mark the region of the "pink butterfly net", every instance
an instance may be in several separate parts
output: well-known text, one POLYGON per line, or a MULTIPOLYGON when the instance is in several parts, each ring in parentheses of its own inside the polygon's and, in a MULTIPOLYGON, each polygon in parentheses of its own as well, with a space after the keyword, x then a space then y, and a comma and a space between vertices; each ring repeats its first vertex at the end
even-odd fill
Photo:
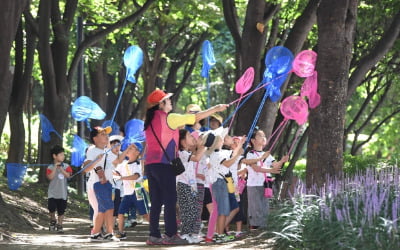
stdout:
POLYGON ((314 74, 306 79, 303 84, 300 91, 300 95, 303 97, 307 97, 309 102, 309 105, 312 109, 316 107, 320 104, 320 96, 317 91, 318 87, 317 81, 318 75, 316 71, 315 70, 314 74))
POLYGON ((300 77, 308 77, 313 75, 314 74, 317 57, 317 53, 311 50, 303 50, 296 56, 292 64, 292 69, 294 73, 300 77))
POLYGON ((293 62, 292 69, 294 73, 300 77, 306 77, 306 79, 302 85, 300 95, 308 98, 310 108, 316 108, 320 103, 320 96, 317 91, 318 89, 318 85, 317 81, 318 77, 317 71, 315 71, 315 67, 317 58, 317 53, 311 50, 304 50, 299 53, 295 58, 293 62))
POLYGON ((289 96, 282 101, 280 108, 280 110, 283 116, 287 119, 295 120, 299 125, 303 125, 307 120, 309 112, 308 111, 308 105, 307 103, 302 97, 298 96, 289 96))
MULTIPOLYGON (((236 108, 237 109, 239 105, 242 98, 243 98, 243 94, 247 92, 251 87, 253 83, 254 77, 254 69, 253 67, 249 67, 243 74, 236 83, 235 88, 236 93, 240 94, 240 97, 238 101, 236 108)), ((235 115, 231 118, 231 121, 228 128, 230 129, 233 123, 233 122, 235 115)))
POLYGON ((247 92, 251 87, 254 79, 254 69, 253 67, 249 67, 236 83, 235 87, 235 91, 239 94, 243 94, 247 92))

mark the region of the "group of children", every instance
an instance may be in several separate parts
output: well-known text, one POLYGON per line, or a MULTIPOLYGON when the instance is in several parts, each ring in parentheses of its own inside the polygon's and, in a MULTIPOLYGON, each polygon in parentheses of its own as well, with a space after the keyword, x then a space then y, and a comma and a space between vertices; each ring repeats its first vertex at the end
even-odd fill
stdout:
MULTIPOLYGON (((177 218, 180 222, 180 237, 190 243, 198 243, 202 241, 219 243, 226 242, 243 235, 242 230, 242 223, 247 217, 251 229, 266 228, 266 220, 268 212, 268 198, 265 194, 264 182, 273 174, 278 174, 284 162, 288 161, 288 156, 284 156, 280 161, 275 161, 268 151, 263 151, 267 141, 263 131, 257 130, 250 136, 249 147, 242 149, 247 140, 246 136, 234 137, 228 135, 228 129, 222 127, 222 117, 214 114, 209 122, 210 130, 204 129, 204 124, 197 124, 179 130, 179 149, 178 156, 182 161, 185 168, 184 172, 176 177, 177 201, 177 218), (210 214, 207 235, 202 234, 202 212, 204 204, 210 214), (247 187, 247 204, 241 203, 244 182, 247 187), (236 224, 235 234, 229 234, 229 225, 233 220, 236 224), (247 215, 244 214, 243 206, 247 206, 247 215)), ((93 145, 88 148, 83 166, 85 172, 89 174, 87 185, 88 200, 94 212, 93 217, 93 226, 90 237, 91 241, 108 240, 118 241, 127 237, 124 228, 125 215, 134 207, 148 221, 150 212, 146 191, 143 187, 143 178, 144 174, 142 164, 139 159, 142 154, 144 144, 138 142, 132 143, 121 152, 122 135, 109 137, 112 128, 94 127, 89 135, 93 145), (118 231, 114 232, 114 228, 116 217, 118 222, 118 231)), ((62 232, 62 220, 67 202, 67 184, 66 180, 72 173, 72 169, 64 163, 64 149, 56 147, 52 152, 54 163, 47 168, 47 176, 50 181, 48 206, 51 218, 50 229, 62 232), (58 213, 58 223, 55 218, 56 209, 58 213)), ((200 108, 196 105, 189 105, 187 113, 196 112, 200 108)))
MULTIPOLYGON (((125 217, 132 209, 142 215, 144 219, 148 220, 149 209, 148 200, 143 187, 143 169, 138 157, 142 154, 143 147, 141 143, 133 143, 127 146, 125 150, 120 152, 123 136, 108 136, 111 132, 111 128, 94 127, 89 135, 93 145, 88 148, 86 154, 86 159, 83 164, 84 170, 89 176, 86 183, 86 189, 90 205, 93 210, 93 225, 90 238, 91 241, 100 241, 107 240, 118 241, 121 239, 126 239, 126 233, 124 232, 125 222, 124 224, 125 217), (114 225, 118 224, 118 231, 114 233, 114 225)), ((65 158, 63 148, 59 146, 55 146, 51 152, 53 158, 54 164, 49 165, 47 169, 47 177, 50 181, 48 192, 48 206, 51 220, 49 230, 54 231, 63 232, 62 222, 64 213, 67 205, 67 178, 71 176, 72 172, 71 167, 63 162, 65 158), (57 222, 55 215, 56 209, 58 215, 57 222)))
POLYGON ((203 133, 198 127, 194 130, 181 129, 179 139, 179 156, 184 164, 186 171, 177 177, 177 189, 179 212, 181 223, 181 237, 191 243, 197 243, 203 240, 207 242, 226 242, 243 235, 242 230, 242 223, 246 218, 243 212, 243 206, 247 206, 250 229, 266 228, 266 220, 268 212, 268 197, 264 193, 264 183, 271 174, 278 174, 284 162, 288 161, 288 156, 284 156, 280 161, 275 161, 268 151, 264 152, 267 141, 263 130, 257 130, 252 134, 249 142, 250 146, 244 152, 243 148, 247 139, 245 136, 239 137, 232 137, 228 135, 228 129, 220 127, 203 133), (207 234, 204 240, 200 231, 201 215, 203 206, 203 202, 207 203, 210 214, 207 234), (247 181, 248 204, 241 203, 241 197, 243 190, 238 184, 247 181), (236 232, 229 234, 229 225, 233 220, 236 224, 236 232))

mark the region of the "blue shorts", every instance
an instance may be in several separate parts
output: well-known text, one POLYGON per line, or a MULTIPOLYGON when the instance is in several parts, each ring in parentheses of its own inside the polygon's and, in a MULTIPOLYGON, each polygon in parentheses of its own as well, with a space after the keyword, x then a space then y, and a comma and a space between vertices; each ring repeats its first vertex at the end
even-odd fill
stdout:
POLYGON ((105 213, 107 210, 114 209, 114 203, 112 199, 112 187, 111 183, 107 182, 104 184, 99 183, 101 182, 96 182, 93 187, 97 199, 98 205, 98 212, 105 213))
MULTIPOLYGON (((130 209, 134 206, 141 216, 142 215, 147 214, 149 213, 148 202, 146 196, 143 197, 145 198, 141 200, 137 200, 136 197, 135 193, 131 195, 125 195, 122 199, 118 212, 118 214, 125 214, 129 213, 130 209)), ((143 192, 144 192, 143 188, 142 191, 143 192)))
POLYGON ((239 207, 239 205, 236 198, 234 193, 229 193, 229 197, 230 211, 231 211, 239 207))
POLYGON ((227 185, 224 179, 218 178, 217 181, 212 184, 212 195, 215 200, 216 200, 218 209, 218 215, 223 215, 228 216, 231 210, 230 207, 229 195, 227 187, 227 185))

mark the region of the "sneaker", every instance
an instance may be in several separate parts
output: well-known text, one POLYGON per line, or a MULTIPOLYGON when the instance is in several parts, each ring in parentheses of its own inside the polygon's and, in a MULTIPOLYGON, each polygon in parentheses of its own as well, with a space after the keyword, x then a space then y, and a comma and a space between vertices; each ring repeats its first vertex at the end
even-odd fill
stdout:
POLYGON ((152 236, 151 236, 146 240, 146 244, 149 245, 161 245, 163 244, 163 240, 160 236, 160 238, 152 236))
POLYGON ((200 241, 193 236, 194 235, 187 234, 183 234, 182 236, 181 234, 181 239, 187 240, 189 244, 199 243, 200 241))
POLYGON ((218 235, 215 239, 215 243, 222 243, 231 241, 235 239, 235 237, 231 235, 227 235, 223 234, 222 235, 218 235))
POLYGON ((128 228, 132 226, 132 223, 128 220, 126 220, 124 224, 124 228, 128 228))
POLYGON ((120 239, 119 239, 114 235, 111 233, 109 233, 103 236, 103 240, 108 241, 120 241, 120 239))
POLYGON ((135 219, 131 219, 133 220, 130 220, 131 225, 129 226, 133 228, 137 226, 138 224, 138 223, 135 219))
POLYGON ((139 215, 136 222, 138 223, 136 224, 143 224, 144 221, 143 216, 141 216, 139 215))
POLYGON ((56 231, 59 233, 64 233, 63 228, 63 226, 58 224, 56 224, 56 231))
POLYGON ((166 236, 166 238, 162 241, 164 245, 184 245, 188 244, 188 241, 175 234, 171 237, 166 236))
POLYGON ((90 237, 90 241, 102 241, 103 239, 103 238, 101 234, 102 233, 98 233, 96 234, 92 234, 90 237))
POLYGON ((119 232, 114 236, 121 240, 126 239, 127 239, 126 232, 119 232))
POLYGON ((49 231, 55 231, 56 229, 56 221, 53 221, 53 219, 50 223, 49 227, 49 231))
POLYGON ((197 244, 204 240, 204 239, 197 234, 193 234, 190 236, 193 244, 197 244))
POLYGON ((235 238, 243 237, 245 235, 242 231, 239 231, 235 232, 235 238))

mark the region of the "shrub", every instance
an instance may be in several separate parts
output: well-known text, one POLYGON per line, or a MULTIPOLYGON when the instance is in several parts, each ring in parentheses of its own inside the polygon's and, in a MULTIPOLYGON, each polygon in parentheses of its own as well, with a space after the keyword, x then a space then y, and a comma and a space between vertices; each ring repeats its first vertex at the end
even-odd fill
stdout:
POLYGON ((269 220, 275 235, 274 240, 278 249, 296 248, 309 249, 395 249, 400 247, 400 242, 399 238, 400 226, 397 222, 400 214, 400 175, 397 167, 383 168, 379 172, 375 169, 367 169, 340 180, 329 180, 324 187, 319 189, 315 188, 306 192, 303 183, 299 185, 292 199, 274 214, 271 213, 269 220))

